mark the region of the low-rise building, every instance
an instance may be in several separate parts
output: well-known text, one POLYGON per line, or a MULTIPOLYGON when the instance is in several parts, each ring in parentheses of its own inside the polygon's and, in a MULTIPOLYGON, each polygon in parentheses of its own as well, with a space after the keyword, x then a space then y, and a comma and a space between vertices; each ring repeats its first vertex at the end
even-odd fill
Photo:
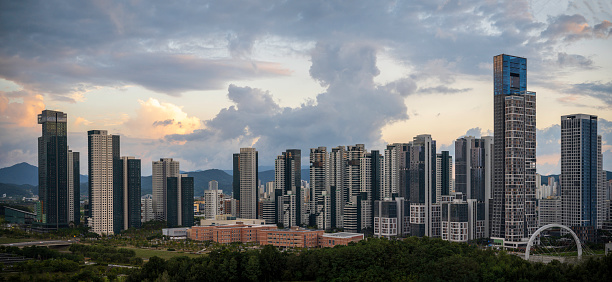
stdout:
POLYGON ((314 230, 295 227, 288 229, 278 229, 276 225, 245 224, 239 221, 237 224, 226 225, 194 226, 187 231, 187 237, 193 240, 200 241, 212 241, 225 244, 236 242, 240 242, 244 243, 253 242, 263 245, 272 245, 277 247, 290 248, 332 247, 338 245, 347 245, 351 242, 357 242, 364 239, 364 234, 343 232, 339 233, 326 233, 322 230, 314 230))
POLYGON ((296 227, 293 227, 289 229, 262 231, 262 240, 260 242, 261 245, 272 245, 277 247, 294 248, 313 248, 319 246, 319 237, 324 234, 324 230, 313 230, 296 227))
POLYGON ((364 239, 364 234, 359 233, 340 232, 336 233, 326 233, 322 234, 319 238, 319 247, 333 247, 337 245, 347 245, 351 242, 358 242, 364 239))
POLYGON ((179 227, 177 228, 166 228, 162 229, 162 235, 170 237, 170 239, 186 239, 189 228, 187 227, 179 227))

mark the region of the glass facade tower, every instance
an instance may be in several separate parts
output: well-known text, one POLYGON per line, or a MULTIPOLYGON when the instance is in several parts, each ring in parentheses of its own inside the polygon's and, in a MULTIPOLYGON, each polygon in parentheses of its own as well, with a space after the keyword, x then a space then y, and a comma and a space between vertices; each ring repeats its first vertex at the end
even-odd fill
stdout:
POLYGON ((538 226, 537 222, 535 193, 536 161, 536 94, 527 90, 527 62, 525 58, 502 54, 494 57, 494 172, 492 232, 491 236, 497 239, 501 239, 506 247, 517 247, 528 239, 538 226))
POLYGON ((38 124, 42 124, 42 136, 38 138, 38 164, 39 196, 42 214, 41 219, 41 226, 45 229, 57 229, 67 227, 69 222, 68 159, 67 130, 67 114, 58 111, 44 110, 38 117, 38 124))

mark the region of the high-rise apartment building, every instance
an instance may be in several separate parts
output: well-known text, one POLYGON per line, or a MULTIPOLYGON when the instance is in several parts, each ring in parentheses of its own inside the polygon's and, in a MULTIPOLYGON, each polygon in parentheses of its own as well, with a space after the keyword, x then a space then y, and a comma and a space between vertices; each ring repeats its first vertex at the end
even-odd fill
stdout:
POLYGON ((204 213, 206 219, 215 219, 217 215, 223 214, 223 197, 222 190, 218 189, 218 182, 214 180, 209 181, 209 185, 208 190, 204 191, 205 210, 204 213))
POLYGON ((310 222, 310 225, 315 225, 320 229, 326 229, 330 227, 325 225, 325 194, 326 194, 328 157, 326 147, 310 148, 310 212, 315 222, 310 222))
POLYGON ((176 177, 167 177, 166 206, 166 215, 168 227, 175 227, 180 226, 185 227, 189 227, 193 226, 194 220, 194 178, 190 177, 186 174, 180 174, 176 177))
POLYGON ((282 153, 275 161, 275 194, 279 194, 283 196, 288 195, 293 195, 285 198, 293 204, 277 204, 276 207, 283 210, 279 210, 276 212, 285 215, 282 217, 291 219, 284 222, 285 227, 299 226, 305 222, 305 219, 303 213, 303 201, 301 185, 301 150, 297 149, 290 149, 282 153))
POLYGON ((348 194, 345 188, 346 186, 345 181, 347 152, 344 146, 339 146, 337 147, 331 149, 333 150, 329 153, 328 164, 328 179, 326 191, 330 198, 329 215, 330 228, 343 228, 344 210, 345 204, 346 206, 348 194))
MULTIPOLYGON (((368 228, 372 228, 374 223, 374 204, 376 200, 381 200, 382 176, 384 161, 384 157, 380 154, 378 150, 373 150, 370 152, 365 154, 360 160, 360 179, 361 211, 360 209, 361 217, 361 229, 368 228)), ((361 230, 356 231, 361 233, 361 230)))
POLYGON ((123 230, 130 228, 139 228, 141 225, 141 160, 134 157, 124 156, 117 163, 119 174, 119 190, 121 213, 120 212, 122 229, 123 230))
POLYGON ((491 236, 498 242, 505 246, 514 248, 524 244, 535 231, 538 226, 536 212, 535 185, 536 163, 536 94, 527 90, 527 62, 525 58, 502 54, 494 57, 494 166, 493 207, 491 236))
POLYGON ((391 199, 394 195, 397 196, 402 197, 406 200, 410 200, 409 180, 409 149, 411 145, 408 143, 395 143, 393 144, 389 144, 385 150, 381 194, 381 199, 391 199))
POLYGON ((485 217, 485 233, 488 238, 490 235, 490 204, 492 195, 493 151, 493 137, 489 136, 484 136, 481 138, 475 138, 471 136, 466 136, 455 140, 455 192, 460 193, 467 199, 474 199, 480 203, 484 203, 485 217))
POLYGON ((602 170, 601 137, 597 135, 597 116, 581 114, 561 116, 561 175, 560 181, 562 208, 562 218, 563 224, 571 228, 584 240, 594 240, 594 231, 601 228, 604 220, 603 200, 605 196, 602 170))
POLYGON ((120 140, 118 135, 109 135, 106 130, 90 130, 88 133, 88 164, 89 186, 89 196, 90 214, 88 223, 93 233, 111 235, 121 230, 121 220, 122 216, 121 212, 121 197, 118 180, 119 180, 117 168, 114 164, 119 160, 120 152, 120 140))
POLYGON ((410 235, 420 237, 424 236, 435 237, 439 237, 440 229, 440 205, 435 205, 436 197, 436 142, 432 139, 430 135, 417 135, 409 148, 409 161, 410 167, 409 172, 410 194, 410 235))
POLYGON ((452 183, 453 175, 452 177, 453 167, 452 156, 450 156, 448 151, 442 151, 441 153, 436 155, 436 196, 435 203, 440 204, 442 199, 442 195, 450 195, 452 188, 453 181, 452 183))
POLYGON ((561 201, 560 197, 556 196, 550 196, 550 197, 538 200, 539 204, 538 205, 538 211, 539 225, 544 226, 550 224, 562 224, 562 210, 561 201))
POLYGON ((152 194, 148 194, 141 197, 141 223, 147 222, 155 219, 155 215, 153 211, 153 198, 152 194))
POLYGON ((247 219, 257 219, 258 211, 259 194, 258 183, 258 153, 255 148, 241 148, 238 160, 234 154, 234 169, 233 174, 239 176, 239 201, 240 217, 247 219))
POLYGON ((410 209, 409 202, 400 197, 396 197, 395 199, 377 200, 374 205, 374 223, 373 228, 375 237, 384 237, 388 238, 395 237, 402 237, 409 235, 410 209))
POLYGON ((41 219, 40 226, 44 229, 57 229, 67 227, 69 222, 68 159, 67 130, 67 114, 59 111, 44 110, 38 117, 38 124, 42 124, 42 136, 38 138, 38 168, 39 196, 42 215, 39 218, 41 219))
MULTIPOLYGON (((371 180, 366 174, 362 179, 362 172, 366 171, 361 169, 362 165, 361 163, 367 152, 364 144, 358 144, 346 146, 346 153, 344 189, 345 189, 344 196, 343 219, 344 223, 343 226, 345 231, 350 232, 359 232, 366 226, 362 226, 363 210, 362 201, 367 200, 366 194, 362 192, 362 180, 371 180), (350 219, 350 225, 346 221, 350 219), (346 213, 350 210, 350 214, 346 213)), ((364 186, 364 189, 372 189, 364 186)))
POLYGON ((441 239, 454 242, 462 242, 466 243, 470 240, 474 240, 480 238, 485 238, 485 214, 487 213, 484 202, 480 202, 475 199, 465 199, 461 192, 458 192, 442 196, 441 213, 441 239))
POLYGON ((80 224, 80 152, 73 152, 72 150, 68 150, 68 161, 67 159, 68 167, 68 223, 72 222, 75 226, 80 224))
POLYGON ((232 198, 238 201, 240 200, 240 153, 236 153, 234 154, 233 155, 233 173, 232 178, 233 176, 232 189, 232 198))
POLYGON ((179 162, 175 161, 171 158, 162 158, 158 161, 152 161, 152 185, 154 212, 157 220, 167 220, 167 209, 166 205, 167 201, 167 177, 179 177, 179 162))

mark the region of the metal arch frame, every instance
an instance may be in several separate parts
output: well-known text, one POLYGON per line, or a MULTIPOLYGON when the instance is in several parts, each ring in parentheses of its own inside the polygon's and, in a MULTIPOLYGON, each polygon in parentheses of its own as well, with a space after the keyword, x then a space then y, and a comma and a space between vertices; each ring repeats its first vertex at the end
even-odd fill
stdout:
POLYGON ((550 228, 554 227, 558 227, 567 230, 573 237, 577 245, 578 255, 578 259, 582 259, 582 248, 581 243, 577 235, 571 229, 566 226, 559 224, 550 224, 543 226, 536 230, 530 238, 527 245, 525 252, 525 259, 529 261, 530 251, 530 250, 537 235, 538 235, 543 231, 550 228))

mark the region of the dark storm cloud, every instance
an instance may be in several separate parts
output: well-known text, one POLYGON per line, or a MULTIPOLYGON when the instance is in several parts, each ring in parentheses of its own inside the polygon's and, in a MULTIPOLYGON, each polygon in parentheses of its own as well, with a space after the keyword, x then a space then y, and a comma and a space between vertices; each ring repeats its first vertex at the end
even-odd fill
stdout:
MULTIPOLYGON (((235 151, 237 143, 253 145, 260 151, 260 163, 271 163, 283 148, 301 148, 305 152, 309 147, 346 145, 365 142, 370 150, 375 146, 382 146, 381 139, 382 129, 386 124, 408 119, 406 106, 403 101, 403 92, 394 90, 398 87, 376 85, 372 80, 379 72, 376 66, 376 48, 372 45, 352 43, 347 44, 319 43, 312 53, 311 75, 327 87, 326 92, 318 94, 315 101, 311 101, 295 108, 281 107, 274 101, 269 93, 258 89, 229 85, 228 96, 234 105, 220 111, 216 117, 206 122, 206 129, 198 130, 192 134, 166 136, 167 140, 173 142, 188 142, 187 147, 204 147, 195 145, 214 143, 219 145, 209 151, 200 151, 198 155, 207 160, 220 147, 235 151)), ((221 164, 228 168, 228 162, 221 164)))
POLYGON ((291 42, 376 42, 388 47, 397 60, 418 68, 438 59, 455 64, 455 68, 445 76, 451 80, 454 73, 483 75, 486 71, 477 66, 481 63, 490 63, 492 56, 504 52, 530 57, 540 57, 543 52, 550 52, 555 41, 572 41, 584 38, 608 38, 612 29, 609 21, 596 22, 579 31, 571 28, 585 25, 588 21, 581 15, 563 15, 550 19, 548 23, 536 22, 530 14, 527 2, 517 1, 500 2, 464 1, 280 1, 225 1, 178 3, 171 1, 124 2, 120 1, 1 1, 0 9, 0 77, 13 81, 29 90, 64 96, 101 86, 119 87, 136 84, 154 91, 174 95, 193 90, 221 89, 233 81, 265 76, 288 75, 282 66, 264 62, 251 63, 250 59, 255 43, 271 36, 277 36, 291 42))

